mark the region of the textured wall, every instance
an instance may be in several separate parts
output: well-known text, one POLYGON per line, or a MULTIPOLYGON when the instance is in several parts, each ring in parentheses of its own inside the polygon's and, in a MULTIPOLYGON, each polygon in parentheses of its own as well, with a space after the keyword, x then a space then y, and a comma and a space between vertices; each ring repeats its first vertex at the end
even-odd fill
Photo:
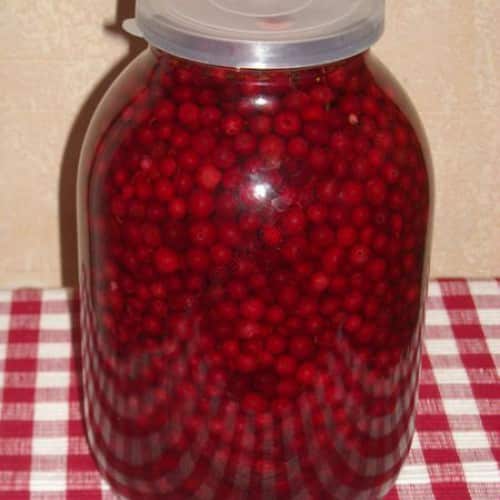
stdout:
MULTIPOLYGON (((108 85, 126 63, 142 46, 140 42, 127 39, 119 30, 120 22, 133 13, 133 2, 126 0, 0 0, 0 287, 26 285, 54 286, 73 283, 75 266, 74 181, 79 147, 92 110, 108 85)), ((456 275, 479 276, 500 275, 500 34, 497 28, 500 21, 500 2, 496 0, 420 0, 416 2, 392 0, 388 3, 387 32, 375 51, 402 82, 413 99, 427 128, 434 154, 438 197, 432 267, 434 276, 456 275)))

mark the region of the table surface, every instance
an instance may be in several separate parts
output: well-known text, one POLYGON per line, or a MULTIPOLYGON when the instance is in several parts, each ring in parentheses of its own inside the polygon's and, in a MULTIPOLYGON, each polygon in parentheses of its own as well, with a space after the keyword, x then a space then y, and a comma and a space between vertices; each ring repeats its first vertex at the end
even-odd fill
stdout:
MULTIPOLYGON (((394 488, 388 495, 388 499, 500 499, 500 280, 472 281, 456 279, 431 282, 427 306, 425 343, 415 437, 411 452, 394 488)), ((72 346, 78 339, 78 304, 71 290, 24 290, 0 291, 0 499, 112 499, 116 497, 100 477, 90 456, 83 432, 79 402, 79 386, 72 346)))

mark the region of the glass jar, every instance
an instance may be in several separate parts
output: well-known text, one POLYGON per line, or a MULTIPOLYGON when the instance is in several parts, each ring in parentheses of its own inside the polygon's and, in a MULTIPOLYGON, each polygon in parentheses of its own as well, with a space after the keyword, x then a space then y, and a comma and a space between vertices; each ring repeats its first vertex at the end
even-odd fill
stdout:
POLYGON ((385 494, 393 484, 410 447, 414 427, 425 295, 428 277, 429 233, 432 204, 430 158, 422 127, 405 93, 368 49, 382 31, 384 1, 337 2, 324 11, 324 2, 292 0, 282 12, 279 1, 160 2, 139 0, 135 29, 153 45, 137 58, 111 88, 95 114, 84 145, 79 172, 79 238, 82 315, 82 360, 84 415, 89 443, 98 467, 117 491, 132 498, 206 499, 247 498, 371 498, 385 494))

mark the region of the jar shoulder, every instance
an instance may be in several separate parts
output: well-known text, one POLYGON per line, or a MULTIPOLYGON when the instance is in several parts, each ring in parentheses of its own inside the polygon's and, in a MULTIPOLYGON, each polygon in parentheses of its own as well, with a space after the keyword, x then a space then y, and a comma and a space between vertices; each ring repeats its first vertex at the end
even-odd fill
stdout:
POLYGON ((134 101, 140 100, 141 93, 145 93, 150 85, 148 81, 157 61, 150 48, 147 48, 131 61, 113 82, 100 101, 93 114, 83 141, 80 159, 80 175, 88 173, 89 164, 99 143, 106 140, 110 131, 127 106, 133 106, 134 101))
POLYGON ((416 108, 412 100, 400 82, 384 63, 370 51, 366 55, 365 59, 367 67, 372 75, 374 80, 383 92, 387 94, 388 96, 401 111, 413 129, 419 141, 429 171, 432 171, 432 160, 429 143, 424 125, 416 108))

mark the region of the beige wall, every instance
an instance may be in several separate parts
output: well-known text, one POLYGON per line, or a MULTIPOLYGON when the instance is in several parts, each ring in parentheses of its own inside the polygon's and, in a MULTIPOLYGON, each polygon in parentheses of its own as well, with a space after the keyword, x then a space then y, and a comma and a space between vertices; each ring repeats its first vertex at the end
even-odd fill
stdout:
MULTIPOLYGON (((125 0, 0 0, 0 287, 27 285, 55 286, 73 283, 75 266, 74 183, 78 150, 92 109, 109 83, 123 66, 142 46, 136 41, 131 43, 117 28, 122 19, 131 16, 133 2, 125 0)), ((386 34, 375 51, 402 82, 412 97, 426 125, 434 153, 438 197, 432 267, 434 276, 500 276, 500 63, 500 2, 496 0, 390 0, 388 4, 388 20, 386 34)))

